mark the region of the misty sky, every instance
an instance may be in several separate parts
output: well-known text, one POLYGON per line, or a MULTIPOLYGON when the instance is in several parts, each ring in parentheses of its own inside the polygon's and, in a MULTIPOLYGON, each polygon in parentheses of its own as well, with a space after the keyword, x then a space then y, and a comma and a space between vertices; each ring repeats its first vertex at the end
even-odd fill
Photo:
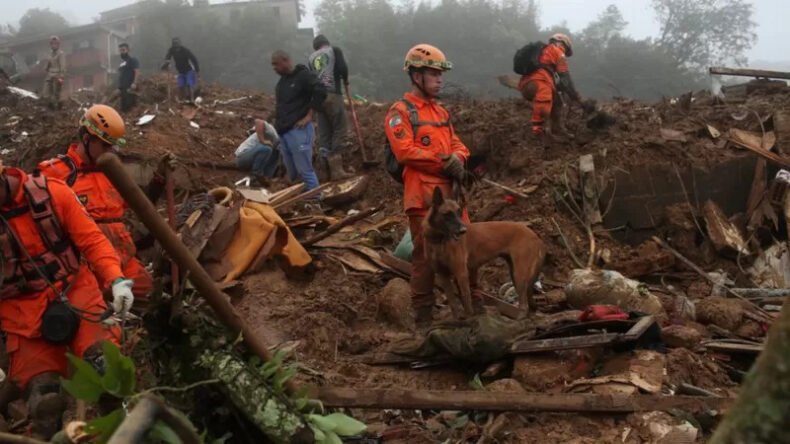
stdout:
MULTIPOLYGON (((545 27, 566 22, 571 30, 580 30, 610 4, 614 4, 619 7, 629 25, 626 32, 634 37, 640 38, 654 35, 659 31, 652 12, 649 0, 539 0, 541 13, 540 22, 545 27)), ((783 44, 790 39, 790 27, 786 26, 788 0, 753 0, 756 11, 754 19, 758 24, 757 30, 758 41, 752 50, 747 54, 751 61, 789 61, 790 55, 783 44)), ((101 11, 132 3, 134 0, 0 0, 0 22, 15 24, 28 8, 49 8, 62 14, 71 22, 77 24, 89 23, 101 11)), ((300 24, 304 27, 315 25, 311 14, 300 24)), ((311 11, 320 0, 305 0, 308 11, 311 11)), ((212 0, 212 3, 223 2, 219 0, 212 0)))

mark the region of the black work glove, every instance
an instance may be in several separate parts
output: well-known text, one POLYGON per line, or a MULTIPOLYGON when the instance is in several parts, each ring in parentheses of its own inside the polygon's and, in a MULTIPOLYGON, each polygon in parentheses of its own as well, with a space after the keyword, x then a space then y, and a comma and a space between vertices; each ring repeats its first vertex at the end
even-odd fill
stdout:
POLYGON ((459 180, 459 181, 464 179, 465 174, 464 166, 463 162, 457 154, 452 154, 445 156, 440 157, 443 161, 443 171, 446 176, 450 178, 459 180))

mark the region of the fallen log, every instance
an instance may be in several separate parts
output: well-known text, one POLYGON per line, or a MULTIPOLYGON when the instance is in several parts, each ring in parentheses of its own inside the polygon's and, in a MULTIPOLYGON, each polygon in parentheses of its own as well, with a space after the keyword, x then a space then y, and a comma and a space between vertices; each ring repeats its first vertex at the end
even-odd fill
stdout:
POLYGON ((440 391, 392 389, 386 390, 323 387, 318 389, 317 395, 327 407, 342 408, 393 409, 512 411, 580 412, 593 413, 597 412, 616 413, 678 409, 689 411, 711 410, 722 411, 731 405, 735 398, 717 397, 645 395, 550 394, 536 393, 510 393, 475 391, 440 391))
POLYGON ((301 242, 302 246, 309 246, 319 241, 328 237, 344 228, 370 216, 380 211, 384 208, 384 204, 380 204, 379 206, 363 211, 351 216, 347 217, 340 221, 330 226, 323 231, 301 242))
POLYGON ((786 72, 766 70, 739 68, 717 67, 709 67, 709 74, 720 75, 740 76, 749 77, 765 78, 786 79, 790 80, 790 72, 786 72))

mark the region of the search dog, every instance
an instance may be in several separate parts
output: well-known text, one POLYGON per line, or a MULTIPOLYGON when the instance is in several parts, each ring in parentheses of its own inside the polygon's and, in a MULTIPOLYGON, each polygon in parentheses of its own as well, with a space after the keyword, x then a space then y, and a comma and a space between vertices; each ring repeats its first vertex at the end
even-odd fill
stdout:
POLYGON ((518 297, 523 317, 536 308, 533 296, 533 286, 538 277, 544 262, 546 251, 545 245, 538 235, 524 224, 516 222, 496 221, 465 224, 462 219, 463 209, 456 200, 445 198, 440 188, 435 187, 432 197, 432 205, 423 222, 426 256, 435 273, 437 283, 444 291, 455 319, 474 316, 471 287, 477 286, 477 270, 483 265, 498 257, 506 260, 518 297))

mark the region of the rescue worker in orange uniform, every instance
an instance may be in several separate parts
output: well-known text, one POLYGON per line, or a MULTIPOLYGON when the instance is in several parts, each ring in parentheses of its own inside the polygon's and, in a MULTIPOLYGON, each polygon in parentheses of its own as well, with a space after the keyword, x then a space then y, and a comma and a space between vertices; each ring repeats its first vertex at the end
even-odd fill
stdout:
MULTIPOLYGON (((385 119, 385 132, 392 151, 398 162, 403 165, 404 209, 408 217, 413 246, 410 286, 412 295, 412 304, 418 325, 423 326, 431 322, 435 297, 433 292, 434 282, 434 273, 424 253, 424 239, 422 233, 422 222, 430 207, 434 188, 439 186, 447 197, 451 195, 452 182, 463 180, 465 163, 471 154, 453 129, 448 110, 436 101, 443 84, 443 74, 453 67, 439 48, 426 44, 419 44, 409 50, 405 58, 404 69, 408 74, 413 88, 390 107, 385 119)), ((464 213, 464 219, 468 223, 468 216, 464 213)))
POLYGON ((531 100, 533 106, 531 123, 533 135, 544 137, 545 142, 550 142, 552 131, 564 134, 565 130, 562 120, 562 110, 561 103, 559 103, 558 90, 565 92, 574 101, 581 103, 581 97, 577 91, 570 75, 567 58, 572 56, 573 52, 571 39, 566 34, 558 33, 552 36, 540 55, 538 60, 541 68, 527 75, 522 76, 519 85, 519 89, 526 100, 531 100), (550 125, 546 128, 546 122, 548 118, 552 119, 550 125))
POLYGON ((89 362, 101 373, 103 369, 102 340, 118 343, 119 329, 100 322, 109 315, 101 288, 111 288, 114 311, 123 317, 133 303, 132 281, 124 277, 118 256, 112 246, 78 200, 75 194, 64 182, 37 174, 30 176, 16 168, 3 168, 0 163, 0 276, 0 327, 6 336, 6 347, 9 359, 9 382, 22 390, 28 405, 32 435, 48 440, 60 427, 61 417, 67 406, 66 399, 60 391, 59 376, 67 376, 67 350, 89 362))
MULTIPOLYGON (((120 257, 124 274, 135 282, 133 292, 138 303, 144 303, 153 287, 152 277, 145 267, 136 256, 136 247, 133 239, 123 220, 127 204, 106 176, 96 168, 96 161, 100 155, 124 145, 125 127, 123 120, 117 111, 107 105, 95 105, 86 111, 80 123, 79 134, 79 142, 69 146, 66 154, 40 163, 38 167, 44 176, 61 179, 71 187, 96 223, 115 248, 120 257)), ((171 158, 166 158, 159 168, 147 190, 148 197, 155 202, 161 195, 164 188, 164 164, 171 158)))

